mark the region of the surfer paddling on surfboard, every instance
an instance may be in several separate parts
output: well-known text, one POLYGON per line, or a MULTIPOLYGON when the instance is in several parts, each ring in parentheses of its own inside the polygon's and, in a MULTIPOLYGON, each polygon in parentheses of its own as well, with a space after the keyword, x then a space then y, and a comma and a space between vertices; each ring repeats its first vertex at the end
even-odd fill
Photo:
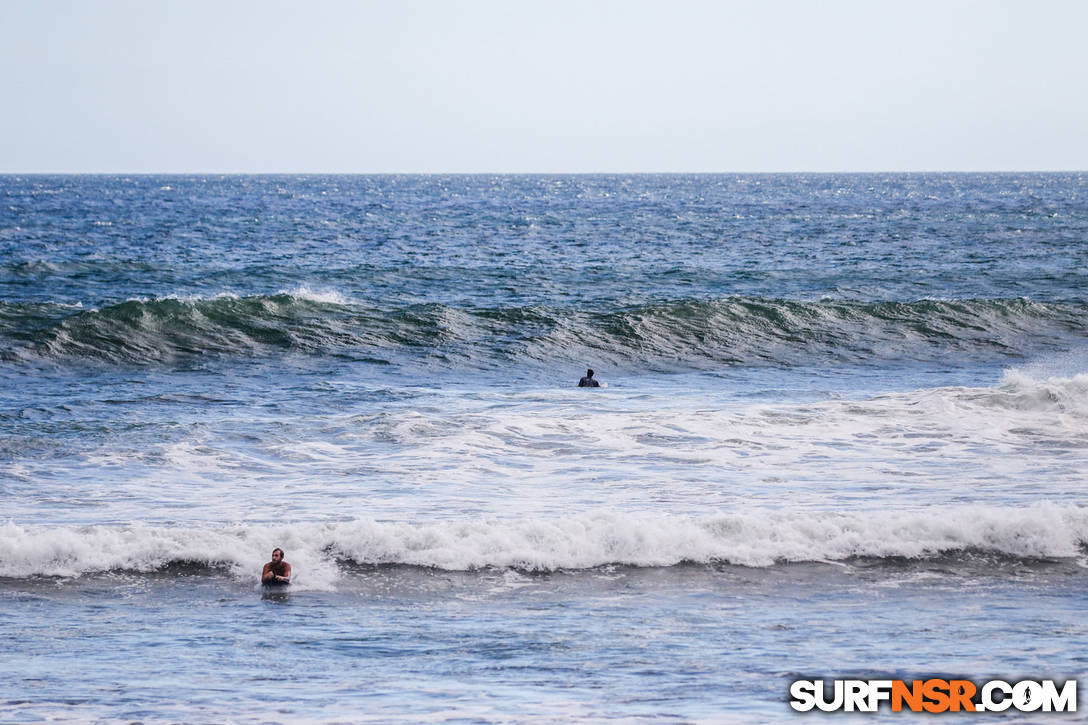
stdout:
POLYGON ((586 375, 579 380, 578 387, 601 387, 599 382, 593 378, 595 372, 591 369, 588 369, 586 375))
POLYGON ((272 553, 272 561, 265 564, 262 573, 262 583, 266 585, 283 585, 290 584, 291 570, 291 565, 283 560, 284 554, 283 550, 277 547, 272 553))

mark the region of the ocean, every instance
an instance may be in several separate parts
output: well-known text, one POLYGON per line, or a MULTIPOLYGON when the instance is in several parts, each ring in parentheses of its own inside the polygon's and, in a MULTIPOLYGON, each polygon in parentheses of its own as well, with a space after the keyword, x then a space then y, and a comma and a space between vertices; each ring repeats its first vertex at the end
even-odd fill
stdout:
MULTIPOLYGON (((938 174, 307 176, 0 176, 0 722, 777 722, 808 718, 789 707, 794 679, 1075 679, 1088 684, 1088 178, 1079 173, 938 174), (295 570, 289 590, 262 591, 259 571, 277 545, 295 570), (603 387, 577 388, 588 367, 603 387)), ((1003 721, 1079 718, 1006 712, 1003 721)), ((912 721, 888 709, 862 719, 912 721)))

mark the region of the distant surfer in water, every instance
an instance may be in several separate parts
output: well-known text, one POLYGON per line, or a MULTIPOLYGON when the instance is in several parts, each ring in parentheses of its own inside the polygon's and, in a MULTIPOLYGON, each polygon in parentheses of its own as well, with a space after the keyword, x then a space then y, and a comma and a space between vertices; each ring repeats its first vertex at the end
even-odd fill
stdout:
POLYGON ((290 564, 283 560, 284 554, 283 550, 277 547, 272 553, 272 560, 264 565, 262 576, 262 584, 290 584, 290 581, 292 569, 290 564))
POLYGON ((578 387, 600 387, 600 383, 594 379, 594 371, 591 369, 587 369, 586 375, 579 380, 578 387))

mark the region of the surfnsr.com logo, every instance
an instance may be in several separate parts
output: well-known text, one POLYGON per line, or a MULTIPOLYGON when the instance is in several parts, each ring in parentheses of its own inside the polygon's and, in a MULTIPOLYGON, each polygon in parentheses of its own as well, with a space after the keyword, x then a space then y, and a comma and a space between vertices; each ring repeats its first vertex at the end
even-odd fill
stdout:
POLYGON ((876 712, 886 702, 894 713, 902 711, 938 713, 949 712, 1001 712, 1011 708, 1023 712, 1075 712, 1077 707, 1077 680, 1066 680, 1060 687, 1052 680, 1027 680, 1011 683, 1001 680, 992 680, 978 685, 968 680, 948 680, 932 678, 925 680, 830 680, 796 680, 790 686, 790 705, 795 711, 805 712, 817 709, 826 712, 876 712))

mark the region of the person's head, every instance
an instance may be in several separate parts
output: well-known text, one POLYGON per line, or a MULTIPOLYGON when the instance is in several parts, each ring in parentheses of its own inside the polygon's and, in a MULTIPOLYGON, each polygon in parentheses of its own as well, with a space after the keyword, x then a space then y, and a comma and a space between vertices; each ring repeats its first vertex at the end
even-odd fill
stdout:
POLYGON ((591 369, 587 369, 586 377, 592 378, 595 372, 591 369))
POLYGON ((272 560, 275 564, 283 560, 284 554, 283 550, 277 547, 273 550, 272 555, 272 560))

